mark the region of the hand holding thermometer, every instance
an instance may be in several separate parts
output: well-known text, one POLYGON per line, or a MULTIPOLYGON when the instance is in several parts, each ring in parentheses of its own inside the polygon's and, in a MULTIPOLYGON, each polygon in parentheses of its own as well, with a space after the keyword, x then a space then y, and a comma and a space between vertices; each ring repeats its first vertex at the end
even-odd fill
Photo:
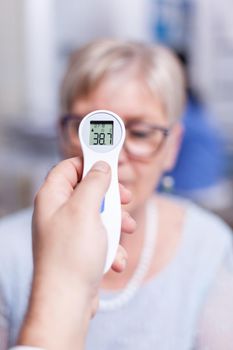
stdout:
POLYGON ((79 137, 83 153, 84 163, 83 178, 93 165, 93 164, 100 160, 107 162, 111 168, 111 182, 101 206, 101 217, 107 231, 108 247, 107 255, 104 269, 104 273, 109 270, 115 258, 120 239, 121 227, 121 205, 118 180, 118 159, 125 137, 125 128, 123 123, 119 116, 112 112, 105 110, 97 110, 90 113, 83 118, 79 127, 79 137))

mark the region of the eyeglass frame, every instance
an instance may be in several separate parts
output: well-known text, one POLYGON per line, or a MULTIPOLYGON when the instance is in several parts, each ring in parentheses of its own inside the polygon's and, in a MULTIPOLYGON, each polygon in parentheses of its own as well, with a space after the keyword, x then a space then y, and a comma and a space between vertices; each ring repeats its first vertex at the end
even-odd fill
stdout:
MULTIPOLYGON (((161 131, 163 135, 163 139, 160 143, 158 147, 150 155, 146 156, 138 156, 134 155, 130 152, 125 144, 123 146, 129 155, 134 158, 143 159, 149 159, 155 156, 159 151, 164 143, 166 139, 169 135, 171 131, 172 127, 172 126, 168 127, 168 128, 153 124, 147 123, 140 121, 140 122, 148 126, 151 128, 151 131, 156 130, 161 131)), ((79 115, 74 113, 66 113, 68 114, 61 115, 59 118, 59 124, 61 128, 62 131, 70 120, 78 121, 78 125, 80 123, 84 116, 79 115)), ((124 122, 126 131, 130 124, 131 125, 135 123, 139 122, 138 120, 134 119, 126 122, 124 122)))

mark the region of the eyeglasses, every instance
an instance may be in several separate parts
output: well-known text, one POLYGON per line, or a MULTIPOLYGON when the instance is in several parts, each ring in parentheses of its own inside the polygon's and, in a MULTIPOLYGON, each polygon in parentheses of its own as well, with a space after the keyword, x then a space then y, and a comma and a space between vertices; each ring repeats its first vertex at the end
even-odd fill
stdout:
MULTIPOLYGON (((124 146, 125 149, 130 156, 137 159, 147 159, 153 157, 159 150, 163 144, 170 131, 170 128, 167 128, 137 120, 131 120, 125 123, 126 131, 126 136, 124 146)), ((60 125, 62 133, 63 138, 66 145, 72 148, 75 153, 80 154, 81 150, 80 142, 78 137, 78 133, 79 125, 82 119, 82 117, 78 115, 72 114, 61 116, 60 121, 60 125)))

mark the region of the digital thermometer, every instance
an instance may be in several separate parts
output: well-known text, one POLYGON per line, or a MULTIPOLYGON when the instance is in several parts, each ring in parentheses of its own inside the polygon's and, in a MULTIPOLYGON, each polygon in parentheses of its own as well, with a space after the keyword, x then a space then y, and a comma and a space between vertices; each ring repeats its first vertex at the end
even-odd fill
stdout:
POLYGON ((109 270, 115 258, 120 239, 121 227, 121 205, 118 180, 118 159, 125 137, 125 128, 124 124, 118 115, 110 111, 104 110, 97 110, 90 113, 83 118, 79 127, 79 137, 83 153, 84 163, 83 178, 93 165, 95 163, 100 160, 107 162, 111 168, 111 182, 101 206, 101 217, 107 232, 108 248, 106 260, 104 269, 104 273, 109 270))

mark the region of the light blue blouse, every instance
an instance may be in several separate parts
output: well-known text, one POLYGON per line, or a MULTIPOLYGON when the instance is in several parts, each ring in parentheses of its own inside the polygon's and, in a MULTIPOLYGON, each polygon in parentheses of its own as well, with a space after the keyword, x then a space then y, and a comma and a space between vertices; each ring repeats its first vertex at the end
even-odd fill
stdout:
MULTIPOLYGON (((154 349, 165 350, 185 350, 190 349, 207 350, 227 350, 233 349, 233 278, 232 237, 231 230, 217 217, 189 203, 184 227, 182 241, 173 261, 157 275, 142 286, 133 299, 125 306, 118 310, 109 312, 99 312, 91 322, 86 346, 86 350, 150 350, 154 349)), ((31 236, 31 210, 26 210, 0 221, 0 350, 5 350, 10 346, 14 346, 27 305, 30 288, 32 269, 31 236)), ((103 291, 101 298, 113 298, 115 293, 103 291)))

